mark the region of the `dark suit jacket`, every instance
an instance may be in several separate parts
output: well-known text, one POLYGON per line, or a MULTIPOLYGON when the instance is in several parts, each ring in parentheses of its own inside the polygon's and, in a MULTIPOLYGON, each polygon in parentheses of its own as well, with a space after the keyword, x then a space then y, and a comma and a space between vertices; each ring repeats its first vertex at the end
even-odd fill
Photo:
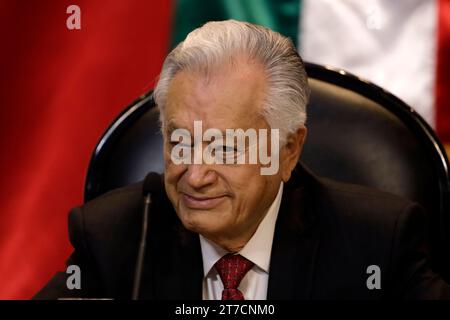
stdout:
MULTIPOLYGON (((274 235, 268 287, 268 299, 321 299, 446 298, 450 297, 450 287, 430 270, 427 263, 424 215, 419 205, 386 193, 317 177, 299 164, 285 187, 274 235), (378 265, 381 271, 381 289, 368 289, 366 282, 369 275, 366 268, 371 265, 378 265)), ((60 272, 34 297, 38 299, 65 297, 107 297, 128 300, 131 296, 136 259, 140 237, 143 207, 142 182, 127 187, 115 190, 72 210, 69 216, 69 227, 70 239, 75 250, 68 261, 68 265, 75 264, 81 267, 81 290, 68 290, 66 286, 67 273, 60 272)), ((164 192, 153 197, 141 290, 141 299, 201 299, 203 271, 201 250, 198 235, 185 229, 179 220, 164 192)))

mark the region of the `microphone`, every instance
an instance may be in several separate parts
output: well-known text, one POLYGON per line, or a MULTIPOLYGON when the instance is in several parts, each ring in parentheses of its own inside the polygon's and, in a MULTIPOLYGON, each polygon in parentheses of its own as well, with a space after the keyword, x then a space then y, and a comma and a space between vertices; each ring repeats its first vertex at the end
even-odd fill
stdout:
POLYGON ((144 257, 146 245, 147 232, 148 226, 148 214, 149 208, 151 204, 151 195, 157 194, 161 189, 161 176, 154 172, 149 172, 146 177, 143 184, 143 194, 145 198, 142 225, 141 237, 138 254, 137 256, 132 295, 132 300, 137 300, 139 296, 140 290, 141 279, 144 265, 144 257))

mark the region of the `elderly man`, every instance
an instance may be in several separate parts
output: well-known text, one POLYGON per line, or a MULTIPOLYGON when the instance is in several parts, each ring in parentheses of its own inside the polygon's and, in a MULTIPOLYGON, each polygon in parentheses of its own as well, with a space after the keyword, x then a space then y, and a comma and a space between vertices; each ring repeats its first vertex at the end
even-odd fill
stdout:
MULTIPOLYGON (((449 296, 449 287, 428 268, 421 208, 417 205, 392 195, 361 187, 339 183, 317 177, 298 162, 306 135, 305 121, 309 90, 303 63, 290 40, 266 28, 233 20, 208 23, 192 32, 166 58, 153 96, 159 108, 164 142, 165 173, 163 180, 165 191, 153 196, 150 212, 150 222, 139 299, 344 299, 419 298, 440 298, 449 296)), ((82 297, 131 298, 143 211, 142 182, 108 193, 71 211, 69 225, 71 241, 75 249, 67 264, 79 266, 81 273, 81 287, 67 288, 67 274, 59 272, 35 298, 82 297)))

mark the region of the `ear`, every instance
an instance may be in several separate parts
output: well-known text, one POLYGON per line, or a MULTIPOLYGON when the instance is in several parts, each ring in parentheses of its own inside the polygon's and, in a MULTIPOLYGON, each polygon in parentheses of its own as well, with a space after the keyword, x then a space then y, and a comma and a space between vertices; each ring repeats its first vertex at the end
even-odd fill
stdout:
POLYGON ((296 166, 301 154, 307 133, 307 130, 305 126, 302 126, 294 133, 288 135, 287 140, 285 144, 281 149, 281 154, 280 152, 281 160, 281 177, 284 182, 288 181, 290 177, 292 172, 296 166))

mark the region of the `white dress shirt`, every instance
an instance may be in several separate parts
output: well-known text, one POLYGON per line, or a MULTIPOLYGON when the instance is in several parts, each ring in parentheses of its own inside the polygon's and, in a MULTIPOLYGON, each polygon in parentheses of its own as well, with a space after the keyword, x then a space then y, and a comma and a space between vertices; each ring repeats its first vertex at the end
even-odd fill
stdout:
MULTIPOLYGON (((267 300, 267 292, 271 252, 275 226, 281 201, 283 189, 283 182, 281 182, 277 195, 271 206, 252 237, 238 254, 240 254, 255 264, 247 273, 242 280, 238 288, 243 294, 246 300, 267 300)), ((209 240, 200 235, 200 240, 202 253, 204 274, 203 283, 203 300, 221 300, 223 288, 223 284, 217 271, 214 266, 217 261, 228 252, 209 240)))

